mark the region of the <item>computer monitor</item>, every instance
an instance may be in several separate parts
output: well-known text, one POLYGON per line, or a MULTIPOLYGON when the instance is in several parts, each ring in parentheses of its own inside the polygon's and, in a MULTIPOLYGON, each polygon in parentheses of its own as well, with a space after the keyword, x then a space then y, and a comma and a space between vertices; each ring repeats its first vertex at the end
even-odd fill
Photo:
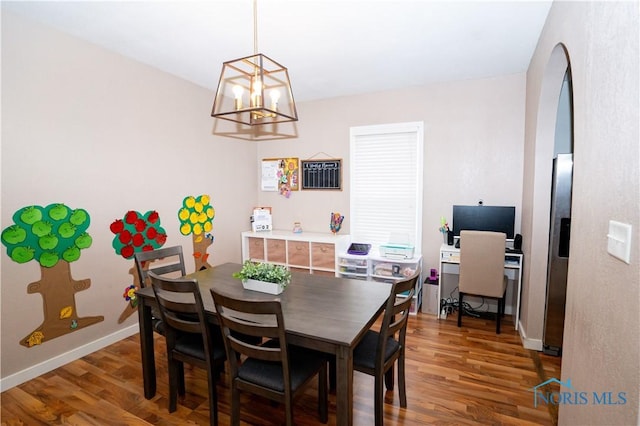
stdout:
POLYGON ((475 205, 471 206, 465 205, 453 205, 453 230, 454 236, 459 237, 462 230, 472 230, 502 232, 506 234, 507 239, 514 239, 515 213, 515 207, 511 206, 495 206, 475 205))

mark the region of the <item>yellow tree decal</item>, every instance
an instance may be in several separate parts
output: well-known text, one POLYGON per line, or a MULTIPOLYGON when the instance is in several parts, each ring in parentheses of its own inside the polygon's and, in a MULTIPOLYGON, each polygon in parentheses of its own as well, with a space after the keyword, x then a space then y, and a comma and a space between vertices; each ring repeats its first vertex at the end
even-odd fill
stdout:
POLYGON ((16 211, 13 216, 14 225, 6 228, 2 232, 0 239, 7 248, 7 253, 12 260, 18 263, 25 263, 35 259, 40 265, 41 279, 28 285, 27 294, 41 293, 43 301, 44 320, 40 326, 19 342, 24 346, 31 347, 99 322, 104 320, 104 316, 79 317, 76 308, 75 293, 88 289, 91 284, 90 279, 74 280, 71 276, 70 264, 80 258, 81 251, 90 247, 92 243, 92 237, 86 232, 90 223, 89 214, 83 209, 72 209, 62 203, 46 206, 29 206, 16 211))
POLYGON ((215 216, 215 210, 210 204, 210 197, 207 195, 201 195, 197 197, 192 196, 188 196, 183 200, 183 204, 178 213, 178 217, 181 223, 180 232, 186 236, 191 234, 193 243, 193 254, 195 261, 195 270, 197 271, 213 267, 208 262, 208 256, 207 249, 213 242, 213 237, 211 233, 213 225, 212 222, 215 216))

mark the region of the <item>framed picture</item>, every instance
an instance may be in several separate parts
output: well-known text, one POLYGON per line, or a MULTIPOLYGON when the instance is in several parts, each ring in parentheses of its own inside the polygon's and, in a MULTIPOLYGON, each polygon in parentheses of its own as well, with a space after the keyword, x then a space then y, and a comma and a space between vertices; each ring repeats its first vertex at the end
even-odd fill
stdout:
POLYGON ((302 178, 302 190, 342 190, 342 159, 327 159, 323 160, 301 160, 302 178))
POLYGON ((262 160, 261 179, 261 191, 274 191, 287 192, 299 190, 299 158, 269 158, 262 160))

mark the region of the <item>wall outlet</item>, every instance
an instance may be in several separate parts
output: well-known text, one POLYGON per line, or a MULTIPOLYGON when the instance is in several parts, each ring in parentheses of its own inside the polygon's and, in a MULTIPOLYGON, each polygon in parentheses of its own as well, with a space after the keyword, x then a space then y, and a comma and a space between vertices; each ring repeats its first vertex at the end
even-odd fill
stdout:
POLYGON ((608 253, 628 264, 630 263, 631 242, 632 234, 632 225, 611 220, 609 222, 609 230, 607 236, 607 249, 608 253))

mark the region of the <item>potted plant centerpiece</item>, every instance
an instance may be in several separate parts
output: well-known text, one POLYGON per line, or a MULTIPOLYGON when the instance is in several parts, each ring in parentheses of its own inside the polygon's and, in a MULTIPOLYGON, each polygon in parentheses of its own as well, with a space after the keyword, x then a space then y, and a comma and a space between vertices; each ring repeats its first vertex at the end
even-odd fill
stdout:
POLYGON ((233 277, 242 280, 243 286, 246 289, 273 294, 280 294, 291 281, 291 273, 285 266, 268 263, 253 262, 249 260, 244 262, 240 271, 233 273, 233 277))

